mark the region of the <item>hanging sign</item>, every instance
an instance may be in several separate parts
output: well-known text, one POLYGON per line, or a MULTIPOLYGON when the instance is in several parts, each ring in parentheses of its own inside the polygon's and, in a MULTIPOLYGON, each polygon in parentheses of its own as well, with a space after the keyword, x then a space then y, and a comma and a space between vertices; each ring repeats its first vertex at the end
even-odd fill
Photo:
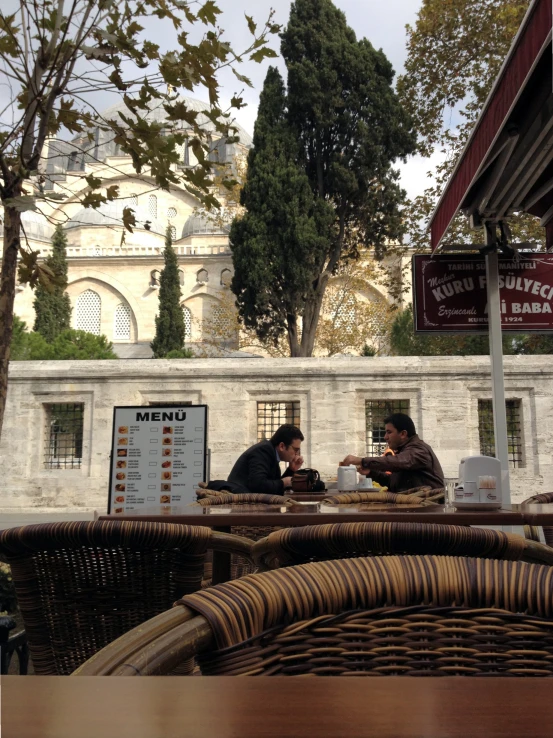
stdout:
MULTIPOLYGON (((445 333, 468 332, 484 332, 488 330, 486 275, 485 258, 479 254, 465 254, 460 256, 442 255, 432 257, 428 255, 414 255, 413 260, 413 286, 415 331, 420 333, 427 332, 445 333)), ((553 254, 520 254, 518 259, 499 258, 499 280, 502 330, 515 332, 553 332, 553 254)))
POLYGON ((193 406, 184 405, 180 407, 146 406, 114 407, 114 413, 110 472, 108 514, 175 513, 195 500, 195 492, 199 482, 206 480, 207 421, 207 405, 193 406))

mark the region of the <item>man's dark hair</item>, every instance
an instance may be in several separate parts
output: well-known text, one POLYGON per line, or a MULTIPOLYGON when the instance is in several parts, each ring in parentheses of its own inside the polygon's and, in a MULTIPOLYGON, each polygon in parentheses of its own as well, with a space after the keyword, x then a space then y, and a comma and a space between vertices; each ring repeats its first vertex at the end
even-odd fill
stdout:
POLYGON ((384 424, 392 424, 398 432, 406 431, 409 438, 417 434, 416 433, 415 426, 413 420, 407 415, 403 413, 393 413, 384 419, 384 424))
POLYGON ((285 424, 280 426, 270 439, 271 444, 276 448, 282 441, 287 447, 291 445, 293 440, 298 439, 303 442, 304 437, 299 428, 291 424, 285 424))

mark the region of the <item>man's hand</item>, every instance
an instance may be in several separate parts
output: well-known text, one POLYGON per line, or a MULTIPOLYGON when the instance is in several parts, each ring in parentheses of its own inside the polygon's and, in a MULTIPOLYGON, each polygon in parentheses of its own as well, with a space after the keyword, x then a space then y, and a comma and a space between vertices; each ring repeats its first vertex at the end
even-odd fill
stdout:
POLYGON ((293 471, 295 472, 299 470, 303 464, 304 460, 302 456, 296 456, 289 464, 289 468, 293 471))
POLYGON ((292 487, 292 477, 286 477, 282 478, 284 491, 285 490, 288 489, 292 487))
POLYGON ((369 476, 370 476, 371 472, 370 473, 370 468, 367 467, 367 468, 361 466, 357 466, 357 471, 360 475, 369 476))
POLYGON ((360 457, 352 455, 349 455, 345 457, 345 458, 341 463, 341 465, 346 466, 348 465, 361 466, 362 462, 362 457, 360 457))

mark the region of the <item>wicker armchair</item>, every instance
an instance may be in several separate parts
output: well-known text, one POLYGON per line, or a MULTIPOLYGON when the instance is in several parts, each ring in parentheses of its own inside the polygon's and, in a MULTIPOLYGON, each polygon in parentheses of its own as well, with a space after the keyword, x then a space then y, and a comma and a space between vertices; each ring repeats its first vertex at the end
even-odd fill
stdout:
MULTIPOLYGON (((522 505, 535 504, 549 504, 553 503, 553 493, 541 493, 533 496, 523 501, 522 505)), ((528 540, 540 541, 539 528, 538 526, 525 525, 524 528, 525 535, 528 540)), ((553 547, 553 526, 543 526, 543 535, 548 546, 553 547)))
MULTIPOLYGON (((293 504, 289 497, 283 496, 254 493, 242 494, 232 494, 214 491, 207 489, 199 489, 197 493, 197 504, 203 507, 220 506, 247 506, 248 511, 266 511, 268 506, 273 506, 277 509, 283 506, 289 506, 293 504)), ((266 536, 272 531, 281 529, 281 527, 253 526, 235 526, 230 529, 232 534, 255 541, 266 536)), ((255 567, 250 559, 235 552, 231 557, 231 579, 237 579, 255 571, 255 567)), ((211 583, 212 559, 209 553, 206 560, 204 579, 206 583, 211 583)))
POLYGON ((32 525, 0 532, 0 550, 11 567, 20 610, 23 618, 35 673, 64 675, 70 673, 93 654, 121 635, 170 607, 177 598, 201 588, 206 550, 210 548, 250 556, 252 547, 250 541, 226 534, 214 533, 208 528, 161 523, 111 521, 107 522, 71 522, 32 525))
POLYGON ((391 504, 397 505, 414 506, 427 506, 439 504, 443 502, 445 498, 445 493, 444 489, 432 489, 428 487, 422 487, 400 493, 396 493, 385 491, 358 491, 337 494, 324 499, 323 503, 329 505, 354 505, 357 507, 374 509, 378 505, 382 505, 386 507, 391 504))
POLYGON ((360 675, 504 675, 553 676, 553 598, 551 568, 520 562, 454 557, 418 556, 389 556, 325 561, 256 574, 184 597, 175 607, 109 645, 76 671, 76 675, 151 675, 168 673, 182 659, 196 656, 203 675, 360 675))
POLYGON ((253 549, 254 560, 260 568, 276 568, 313 561, 373 555, 398 554, 426 554, 482 557, 524 561, 553 565, 553 551, 539 542, 529 541, 519 535, 493 530, 441 524, 393 523, 346 523, 317 525, 284 529, 270 533, 267 537, 256 542, 253 549))

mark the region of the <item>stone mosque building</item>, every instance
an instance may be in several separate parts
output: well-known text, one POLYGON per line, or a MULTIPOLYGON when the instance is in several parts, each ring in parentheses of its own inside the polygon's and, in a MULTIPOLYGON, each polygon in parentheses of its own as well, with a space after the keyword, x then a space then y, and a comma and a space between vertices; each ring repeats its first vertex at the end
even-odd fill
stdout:
MULTIPOLYGON (((55 225, 61 223, 67 235, 69 275, 68 293, 71 299, 73 328, 106 335, 121 358, 147 358, 151 356, 150 343, 154 336, 158 303, 159 274, 163 266, 162 254, 167 225, 171 228, 174 248, 178 256, 187 347, 204 345, 207 330, 213 335, 213 325, 221 338, 219 356, 239 355, 235 325, 228 317, 232 264, 227 225, 223 219, 203 214, 198 201, 182 187, 172 186, 170 191, 160 190, 148 174, 136 175, 130 157, 121 153, 108 134, 95 129, 92 144, 84 133, 70 141, 50 139, 42 164, 44 193, 63 197, 47 205, 42 203, 37 211, 22 214, 24 233, 30 248, 48 254, 55 225), (91 174, 103 180, 106 186, 119 186, 119 198, 96 209, 82 207, 79 201, 88 189, 84 177, 91 174), (131 234, 123 228, 122 211, 127 205, 135 211, 136 225, 131 234)), ((200 115, 199 119, 209 134, 212 160, 233 167, 244 165, 253 138, 238 125, 238 142, 230 143, 216 133, 208 118, 200 115)), ((14 310, 31 330, 34 323, 33 292, 28 285, 19 285, 14 310)), ((389 301, 381 287, 367 283, 361 299, 377 302, 384 309, 389 301)), ((194 167, 197 162, 191 149, 184 143, 178 168, 194 167)), ((112 118, 127 108, 121 103, 104 111, 103 117, 112 118)), ((201 112, 207 104, 191 98, 184 98, 186 106, 201 112)), ((148 119, 162 121, 164 112, 162 106, 149 110, 148 119)), ((346 299, 343 305, 343 321, 355 321, 353 312, 346 299)))

